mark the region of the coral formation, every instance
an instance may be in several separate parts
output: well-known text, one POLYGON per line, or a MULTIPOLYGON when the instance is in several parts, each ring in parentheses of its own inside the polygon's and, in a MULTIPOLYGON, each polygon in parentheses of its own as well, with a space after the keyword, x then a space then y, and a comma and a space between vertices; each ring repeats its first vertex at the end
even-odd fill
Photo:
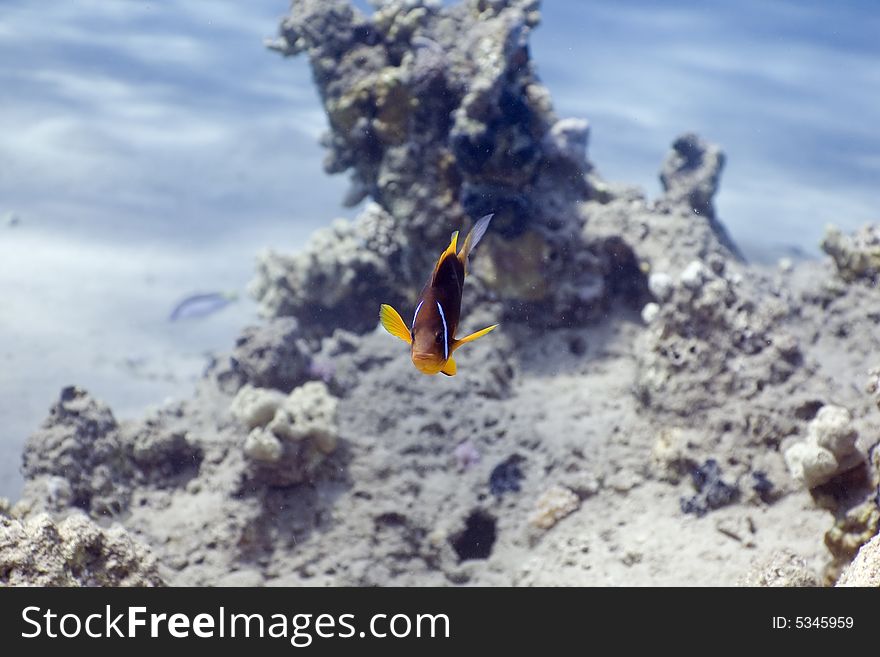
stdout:
POLYGON ((337 402, 322 381, 311 381, 295 389, 285 398, 274 391, 244 386, 232 402, 231 410, 250 430, 244 445, 244 453, 258 468, 258 478, 272 485, 286 486, 302 482, 312 476, 325 457, 336 449, 338 434, 335 417, 337 402))
POLYGON ((854 560, 845 570, 837 582, 835 586, 844 587, 880 587, 880 533, 860 548, 854 560))
POLYGON ((781 550, 771 554, 769 557, 754 564, 750 570, 737 582, 739 586, 754 587, 814 587, 819 586, 819 580, 815 573, 809 568, 804 558, 795 554, 789 550, 781 550))
POLYGON ((855 446, 859 434, 852 425, 852 419, 848 410, 839 406, 827 405, 821 408, 814 419, 810 422, 806 439, 789 447, 785 453, 785 459, 792 476, 810 489, 825 483, 837 474, 850 470, 864 462, 864 457, 855 446))
POLYGON ((620 291, 613 283, 633 255, 626 245, 582 234, 584 219, 577 205, 593 197, 614 198, 614 191, 597 180, 586 155, 589 127, 582 119, 558 119, 529 59, 527 39, 540 18, 535 0, 513 0, 486 5, 472 0, 449 8, 433 2, 386 2, 371 16, 364 16, 344 0, 296 2, 271 47, 288 56, 306 52, 331 126, 323 141, 328 150, 325 167, 329 172, 351 171, 352 187, 348 202, 372 199, 354 224, 340 223, 316 236, 304 251, 291 257, 272 252, 262 256, 252 289, 269 316, 295 315, 313 331, 326 334, 338 326, 361 333, 374 327, 372 310, 382 302, 413 301, 437 248, 407 248, 409 244, 440 246, 452 230, 465 229, 463 218, 496 213, 477 271, 482 296, 494 294, 505 300, 504 313, 532 322, 566 325, 595 315, 620 291))
POLYGON ((845 281, 850 282, 861 280, 874 284, 880 269, 880 227, 873 225, 866 225, 851 235, 845 235, 835 226, 829 225, 821 242, 821 247, 833 260, 838 274, 845 281))
POLYGON ((230 412, 249 429, 266 426, 274 417, 278 409, 284 401, 285 395, 275 390, 263 388, 256 388, 247 383, 237 393, 230 407, 230 412))
POLYGON ((651 274, 648 285, 658 302, 649 315, 650 322, 640 350, 641 365, 638 386, 643 402, 655 408, 684 416, 716 404, 731 394, 752 397, 768 385, 778 385, 788 380, 802 363, 798 340, 778 326, 793 311, 778 301, 769 301, 756 308, 752 299, 758 296, 751 283, 735 270, 732 261, 713 259, 708 263, 698 260, 691 260, 675 278, 665 273, 651 274))
POLYGON ((409 263, 414 253, 405 248, 408 242, 396 221, 379 204, 369 203, 355 224, 340 219, 330 227, 317 232, 305 250, 290 256, 269 250, 257 259, 257 275, 251 286, 251 291, 261 302, 265 314, 282 320, 290 314, 298 318, 305 334, 323 337, 336 328, 345 328, 361 332, 375 328, 379 304, 385 302, 401 306, 406 294, 414 296, 415 281, 425 277, 431 268, 426 264, 418 269, 409 263))
POLYGON ((54 522, 44 513, 23 521, 0 515, 0 585, 21 586, 158 586, 165 584, 159 574, 157 561, 147 548, 134 539, 119 525, 103 530, 81 513, 74 513, 59 523, 54 522))
POLYGON ((682 513, 692 513, 700 517, 712 510, 731 504, 739 497, 739 490, 737 486, 726 483, 721 477, 721 470, 717 462, 713 459, 708 459, 703 465, 692 468, 691 473, 692 482, 697 492, 692 498, 682 498, 680 502, 682 513))
POLYGON ((694 133, 687 133, 678 137, 672 144, 672 151, 664 162, 659 176, 664 192, 663 203, 673 207, 684 204, 690 207, 695 214, 705 217, 711 228, 718 236, 720 241, 733 253, 740 257, 738 249, 724 227, 717 219, 713 203, 713 199, 719 188, 721 172, 726 158, 718 145, 709 143, 694 133))
POLYGON ((880 531, 880 510, 875 499, 871 498, 849 509, 825 534, 824 541, 830 552, 838 564, 849 562, 863 545, 880 531))
POLYGON ((139 427, 120 426, 108 407, 81 388, 71 386, 64 389, 40 429, 30 436, 24 449, 22 471, 26 479, 24 495, 17 508, 25 507, 32 512, 43 510, 55 512, 71 507, 85 511, 95 518, 116 516, 129 508, 133 488, 139 484, 154 487, 172 487, 198 468, 203 456, 201 449, 189 441, 185 430, 166 430, 164 417, 147 417, 139 427))
POLYGON ((246 329, 237 340, 231 359, 235 366, 241 373, 245 381, 255 386, 276 388, 286 392, 303 381, 308 363, 307 352, 301 341, 298 324, 294 319, 289 317, 267 322, 263 325, 246 329))
POLYGON ((57 402, 52 406, 49 416, 37 432, 30 436, 25 446, 22 469, 28 485, 24 498, 37 500, 48 509, 59 509, 71 506, 80 508, 96 516, 117 514, 127 506, 130 493, 131 465, 126 461, 117 423, 110 409, 80 388, 72 386, 63 389, 57 402))
POLYGON ((536 502, 534 511, 529 518, 529 523, 540 529, 550 529, 562 519, 569 515, 580 507, 580 498, 570 489, 558 485, 551 487, 542 493, 536 502))

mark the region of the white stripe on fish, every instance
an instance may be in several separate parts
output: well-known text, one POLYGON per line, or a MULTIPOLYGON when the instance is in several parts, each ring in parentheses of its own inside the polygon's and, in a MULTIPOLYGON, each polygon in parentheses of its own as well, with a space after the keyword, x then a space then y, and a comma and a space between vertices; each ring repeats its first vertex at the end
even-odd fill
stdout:
POLYGON ((436 301, 438 307, 443 324, 444 348, 444 359, 448 359, 449 354, 448 351, 448 329, 446 320, 444 312, 441 305, 439 301, 436 301))

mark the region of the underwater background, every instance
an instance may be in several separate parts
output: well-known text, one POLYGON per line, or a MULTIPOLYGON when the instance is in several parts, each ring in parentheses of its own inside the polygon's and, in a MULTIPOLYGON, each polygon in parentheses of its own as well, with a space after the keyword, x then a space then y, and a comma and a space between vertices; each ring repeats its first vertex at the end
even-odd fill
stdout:
MULTIPOLYGON (((263 48, 287 6, 283 0, 197 2, 5 1, 0 16, 0 158, 0 214, 5 217, 0 245, 2 393, 0 397, 0 494, 13 496, 21 485, 17 472, 21 443, 45 412, 46 400, 62 385, 75 379, 101 395, 123 416, 185 390, 204 364, 203 352, 224 348, 255 311, 245 293, 234 307, 191 324, 168 325, 167 316, 177 301, 193 291, 242 291, 253 273, 253 253, 266 246, 294 248, 332 217, 357 213, 340 205, 346 180, 322 174, 319 136, 327 125, 305 60, 281 58, 263 48)), ((532 36, 533 57, 561 115, 588 118, 592 127, 589 151, 604 178, 641 184, 651 196, 659 192, 656 170, 672 135, 691 129, 722 145, 729 159, 717 203, 719 214, 744 252, 756 258, 816 253, 823 226, 831 221, 848 230, 877 217, 880 139, 876 126, 880 95, 880 16, 870 2, 582 2, 551 0, 542 6, 543 25, 532 36)))
MULTIPOLYGON (((314 231, 337 217, 353 218, 364 206, 342 207, 347 180, 323 173, 320 137, 328 125, 306 57, 283 58, 264 46, 288 7, 284 0, 192 2, 4 1, 0 12, 0 345, 0 497, 19 497, 21 448, 63 386, 76 383, 109 405, 121 420, 188 394, 216 352, 230 349, 242 327, 258 320, 257 306, 247 292, 256 254, 266 247, 296 252, 314 231), (230 295, 214 309, 171 321, 172 310, 183 298, 201 293, 230 295)), ((530 37, 530 54, 559 116, 586 118, 590 124, 588 155, 603 179, 640 185, 651 199, 661 194, 657 171, 674 136, 692 130, 722 148, 727 158, 715 211, 748 260, 759 263, 820 257, 818 243, 828 222, 848 231, 877 218, 880 144, 877 122, 880 103, 880 14, 872 2, 633 2, 545 0, 540 25, 530 37)))

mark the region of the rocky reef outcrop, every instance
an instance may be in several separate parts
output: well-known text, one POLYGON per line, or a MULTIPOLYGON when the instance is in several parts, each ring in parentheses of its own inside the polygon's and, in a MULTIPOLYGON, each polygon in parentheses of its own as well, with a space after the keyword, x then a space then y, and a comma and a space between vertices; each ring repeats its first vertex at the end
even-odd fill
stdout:
POLYGON ((862 546, 852 563, 845 570, 838 581, 836 586, 845 587, 880 587, 880 535, 877 535, 862 546))
POLYGON ((0 585, 15 586, 160 586, 164 584, 155 558, 147 548, 133 539, 119 524, 105 531, 80 513, 73 513, 57 524, 45 512, 23 521, 0 515, 0 585))
POLYGON ((97 515, 112 515, 127 507, 130 496, 131 463, 125 458, 117 423, 110 409, 87 395, 82 389, 72 386, 63 389, 42 427, 28 439, 25 449, 22 468, 28 487, 24 498, 39 498, 50 509, 77 507, 97 515))
POLYGON ((724 160, 719 148, 689 134, 677 140, 661 176, 667 191, 663 200, 649 207, 638 191, 610 186, 598 177, 586 154, 590 126, 582 119, 558 118, 529 58, 528 37, 539 21, 538 3, 532 0, 486 3, 472 0, 449 7, 433 2, 383 2, 372 16, 364 16, 344 0, 320 1, 296 2, 271 47, 286 55, 307 54, 329 121, 325 167, 329 173, 351 172, 350 203, 371 199, 355 223, 341 222, 318 233, 302 252, 290 256, 270 251, 261 257, 253 289, 268 316, 296 315, 307 329, 325 333, 339 327, 361 333, 375 327, 374 309, 380 303, 412 303, 450 232, 491 211, 496 215, 475 269, 479 282, 473 293, 483 300, 498 299, 503 316, 536 325, 569 326, 599 317, 613 299, 624 295, 636 304, 647 298, 643 273, 655 263, 647 251, 638 259, 633 252, 637 238, 619 225, 617 214, 632 215, 635 205, 661 233, 669 213, 683 213, 695 238, 692 257, 733 248, 711 205, 724 160))

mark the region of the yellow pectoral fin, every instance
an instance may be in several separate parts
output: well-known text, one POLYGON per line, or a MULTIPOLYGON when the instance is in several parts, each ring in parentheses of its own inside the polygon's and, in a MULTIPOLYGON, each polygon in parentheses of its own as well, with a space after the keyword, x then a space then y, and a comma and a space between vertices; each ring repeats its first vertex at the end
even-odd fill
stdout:
POLYGON ((391 334, 410 344, 412 340, 409 330, 397 311, 391 306, 383 303, 380 308, 380 321, 385 330, 391 334))
POLYGON ((457 367, 454 359, 450 356, 440 372, 448 376, 454 376, 457 371, 457 367))
POLYGON ((454 351, 462 345, 466 343, 471 342, 485 335, 490 332, 498 326, 498 324, 496 324, 483 329, 460 339, 454 340, 451 351, 454 351))

